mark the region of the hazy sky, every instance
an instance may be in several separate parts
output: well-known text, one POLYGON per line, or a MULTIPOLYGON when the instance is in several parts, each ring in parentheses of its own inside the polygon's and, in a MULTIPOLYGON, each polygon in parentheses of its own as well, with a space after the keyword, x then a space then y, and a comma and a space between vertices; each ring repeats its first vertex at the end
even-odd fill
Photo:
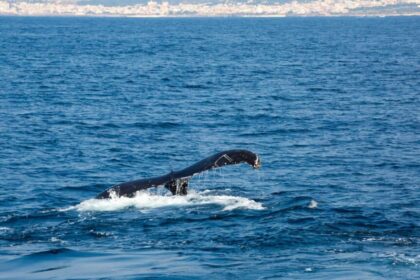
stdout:
POLYGON ((0 15, 53 15, 108 16, 227 16, 231 15, 236 16, 347 16, 367 16, 420 15, 420 0, 295 0, 291 1, 259 0, 230 1, 216 0, 174 0, 162 1, 134 0, 0 0, 0 15))

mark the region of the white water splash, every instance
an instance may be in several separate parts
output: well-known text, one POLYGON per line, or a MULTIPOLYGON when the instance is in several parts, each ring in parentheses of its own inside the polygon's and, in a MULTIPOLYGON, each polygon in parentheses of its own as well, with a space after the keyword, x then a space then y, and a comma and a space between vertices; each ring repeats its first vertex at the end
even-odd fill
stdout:
POLYGON ((138 192, 133 198, 123 197, 113 197, 110 199, 92 199, 86 200, 75 206, 66 209, 64 210, 90 211, 116 211, 130 207, 134 207, 143 210, 165 207, 177 207, 201 205, 209 205, 214 204, 224 206, 223 211, 230 211, 236 209, 242 209, 261 210, 265 209, 262 204, 253 200, 247 198, 227 195, 209 195, 207 191, 201 192, 197 192, 191 191, 188 195, 184 196, 161 195, 153 194, 146 192, 138 192))

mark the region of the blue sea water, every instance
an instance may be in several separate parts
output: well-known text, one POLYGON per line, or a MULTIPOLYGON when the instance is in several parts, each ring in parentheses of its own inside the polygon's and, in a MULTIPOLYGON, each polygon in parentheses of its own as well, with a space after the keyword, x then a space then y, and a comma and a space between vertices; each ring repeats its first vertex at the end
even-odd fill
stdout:
POLYGON ((310 18, 254 19, 222 18, 202 19, 41 18, 0 17, 0 279, 129 279, 148 278, 183 279, 420 279, 420 18, 310 18), (100 201, 91 198, 118 182, 161 175, 180 169, 216 152, 233 148, 244 148, 259 153, 263 168, 254 170, 245 165, 231 166, 192 178, 192 192, 186 197, 172 197, 160 189, 129 198, 100 201))

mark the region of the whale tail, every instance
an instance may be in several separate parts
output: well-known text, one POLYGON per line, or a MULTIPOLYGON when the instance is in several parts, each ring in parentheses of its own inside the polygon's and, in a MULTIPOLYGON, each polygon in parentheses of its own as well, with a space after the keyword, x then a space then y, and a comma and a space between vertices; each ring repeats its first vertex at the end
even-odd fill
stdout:
POLYGON ((256 154, 247 150, 227 150, 213 155, 202 160, 186 168, 179 171, 173 171, 163 176, 132 181, 119 184, 112 187, 98 195, 96 198, 101 199, 111 197, 111 193, 114 193, 118 196, 126 196, 130 197, 134 196, 136 192, 142 190, 163 185, 175 195, 186 195, 188 191, 188 181, 193 176, 204 171, 229 165, 243 163, 247 163, 257 170, 261 165, 260 157, 256 154))

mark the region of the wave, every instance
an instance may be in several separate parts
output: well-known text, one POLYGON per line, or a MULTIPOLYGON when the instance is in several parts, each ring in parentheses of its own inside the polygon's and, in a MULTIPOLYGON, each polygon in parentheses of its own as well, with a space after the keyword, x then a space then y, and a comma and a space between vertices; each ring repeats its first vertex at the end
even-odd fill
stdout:
POLYGON ((294 1, 283 3, 217 3, 213 4, 185 3, 171 4, 165 1, 161 3, 150 1, 146 4, 142 4, 119 6, 115 6, 80 4, 76 1, 29 1, 8 1, 0 0, 0 14, 11 15, 58 15, 91 16, 116 16, 139 17, 192 16, 278 16, 325 16, 348 15, 364 16, 365 15, 419 15, 419 0, 384 0, 380 1, 366 0, 320 0, 300 2, 294 1))
POLYGON ((382 258, 384 258, 392 260, 392 264, 395 265, 401 264, 418 266, 420 262, 420 255, 418 254, 408 255, 403 253, 391 252, 382 252, 384 253, 379 253, 378 252, 377 257, 382 258))
POLYGON ((265 209, 262 204, 253 200, 247 198, 227 195, 211 195, 209 191, 198 192, 192 191, 186 196, 160 195, 147 192, 138 192, 133 198, 123 197, 113 197, 110 199, 88 199, 75 206, 73 206, 62 210, 92 211, 116 211, 132 207, 142 210, 145 210, 164 207, 185 207, 201 205, 218 205, 223 206, 223 211, 229 211, 239 209, 261 210, 265 209))

